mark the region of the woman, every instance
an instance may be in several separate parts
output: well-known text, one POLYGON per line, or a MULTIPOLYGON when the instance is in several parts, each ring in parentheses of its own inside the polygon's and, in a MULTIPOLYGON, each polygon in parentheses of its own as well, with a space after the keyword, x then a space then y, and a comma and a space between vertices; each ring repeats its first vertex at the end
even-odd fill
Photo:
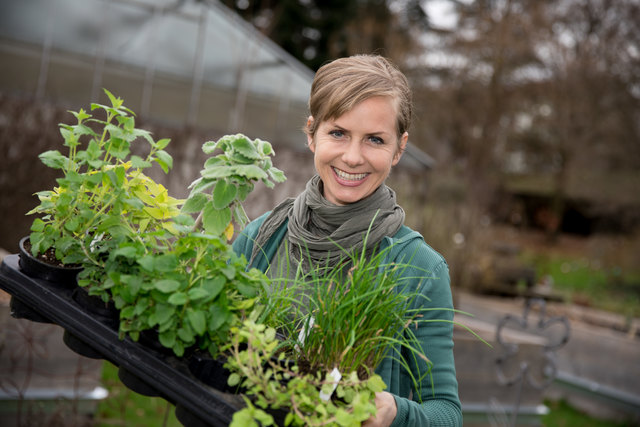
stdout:
MULTIPOLYGON (((334 265, 341 258, 337 246, 356 250, 383 250, 390 247, 389 257, 392 262, 410 262, 416 269, 404 274, 410 278, 415 289, 421 281, 421 290, 428 299, 426 308, 452 308, 448 267, 443 257, 426 244, 421 235, 404 225, 404 211, 396 202, 394 192, 384 184, 392 168, 398 163, 406 146, 412 110, 411 95, 406 77, 385 58, 371 55, 358 55, 333 61, 320 68, 313 81, 309 102, 310 115, 305 128, 309 149, 313 152, 316 175, 308 182, 305 191, 295 198, 286 200, 248 225, 234 243, 234 250, 250 259, 250 266, 261 269, 273 278, 280 278, 285 265, 301 263, 303 270, 308 269, 307 263, 324 265, 329 258, 334 265)), ((415 331, 424 351, 433 364, 433 389, 428 375, 420 388, 414 390, 408 373, 395 361, 388 357, 376 370, 387 385, 387 390, 376 395, 377 416, 362 424, 366 426, 456 426, 462 424, 453 356, 452 323, 453 313, 449 310, 424 310, 424 320, 437 319, 444 322, 426 322, 415 331)), ((421 367, 412 365, 411 370, 417 372, 421 367)))

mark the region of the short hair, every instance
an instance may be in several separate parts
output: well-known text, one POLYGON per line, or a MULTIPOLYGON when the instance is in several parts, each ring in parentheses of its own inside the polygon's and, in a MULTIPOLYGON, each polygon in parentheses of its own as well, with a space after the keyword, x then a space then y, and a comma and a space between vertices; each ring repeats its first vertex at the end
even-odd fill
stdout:
POLYGON ((310 136, 314 136, 319 123, 339 117, 353 108, 359 103, 369 98, 379 96, 389 96, 396 102, 398 138, 402 136, 409 128, 412 114, 412 97, 407 78, 390 60, 381 56, 361 54, 334 60, 324 65, 317 71, 312 84, 308 105, 310 113, 314 120, 303 129, 310 136))

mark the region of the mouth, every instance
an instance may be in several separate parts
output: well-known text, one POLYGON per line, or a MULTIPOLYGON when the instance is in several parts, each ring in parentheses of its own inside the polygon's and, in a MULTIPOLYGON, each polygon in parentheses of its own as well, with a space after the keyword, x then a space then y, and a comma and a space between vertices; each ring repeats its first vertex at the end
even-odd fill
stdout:
POLYGON ((334 172, 340 179, 348 181, 360 181, 367 177, 369 173, 355 173, 357 174, 348 173, 339 169, 332 167, 332 168, 334 172))

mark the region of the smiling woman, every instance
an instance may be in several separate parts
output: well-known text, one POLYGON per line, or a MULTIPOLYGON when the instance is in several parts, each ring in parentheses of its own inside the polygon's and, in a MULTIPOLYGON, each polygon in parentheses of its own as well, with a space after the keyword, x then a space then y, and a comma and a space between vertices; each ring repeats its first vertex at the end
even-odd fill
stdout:
MULTIPOLYGON (((368 260, 383 257, 379 273, 383 276, 389 273, 388 267, 406 265, 399 279, 407 286, 393 288, 396 293, 414 293, 420 296, 412 308, 421 319, 415 326, 400 328, 398 334, 414 336, 424 352, 421 361, 411 357, 397 344, 374 370, 388 387, 375 395, 376 414, 364 422, 363 426, 459 426, 462 421, 453 356, 453 308, 447 262, 426 243, 422 236, 404 225, 405 211, 396 203, 395 192, 384 183, 391 170, 399 161, 406 146, 412 110, 411 95, 406 77, 384 57, 370 55, 358 55, 333 61, 319 68, 313 82, 309 102, 309 115, 305 129, 308 145, 313 154, 317 174, 307 183, 305 191, 293 199, 287 199, 248 225, 234 243, 234 250, 249 259, 249 265, 264 271, 272 279, 294 284, 297 277, 323 268, 330 272, 350 265, 347 276, 356 271, 360 262, 350 261, 349 255, 356 253, 368 260), (422 360, 427 360, 434 366, 429 375, 422 375, 428 371, 422 360)), ((334 304, 347 304, 345 293, 336 293, 334 304)))
MULTIPOLYGON (((396 107, 393 98, 385 96, 376 96, 363 101, 341 116, 321 123, 316 129, 315 135, 308 134, 308 146, 314 154, 315 167, 324 185, 324 198, 337 205, 346 205, 368 197, 385 181, 391 170, 398 162, 406 145, 408 133, 404 132, 399 138, 396 132, 395 125, 396 107)), ((313 122, 313 117, 309 116, 309 122, 313 122)))

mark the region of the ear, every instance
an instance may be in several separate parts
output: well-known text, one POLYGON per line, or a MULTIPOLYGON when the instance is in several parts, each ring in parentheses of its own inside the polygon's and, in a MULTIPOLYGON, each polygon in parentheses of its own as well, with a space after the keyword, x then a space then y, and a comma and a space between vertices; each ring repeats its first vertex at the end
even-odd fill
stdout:
POLYGON ((404 132, 400 139, 398 149, 394 155, 393 161, 392 162, 392 166, 395 166, 399 161, 406 148, 407 143, 408 139, 408 132, 404 132))
MULTIPOLYGON (((313 135, 312 135, 307 131, 306 136, 307 134, 307 143, 308 147, 312 153, 315 153, 315 144, 313 139, 313 135)), ((307 120, 307 122, 306 129, 309 130, 313 124, 314 121, 313 116, 309 116, 307 120)))

